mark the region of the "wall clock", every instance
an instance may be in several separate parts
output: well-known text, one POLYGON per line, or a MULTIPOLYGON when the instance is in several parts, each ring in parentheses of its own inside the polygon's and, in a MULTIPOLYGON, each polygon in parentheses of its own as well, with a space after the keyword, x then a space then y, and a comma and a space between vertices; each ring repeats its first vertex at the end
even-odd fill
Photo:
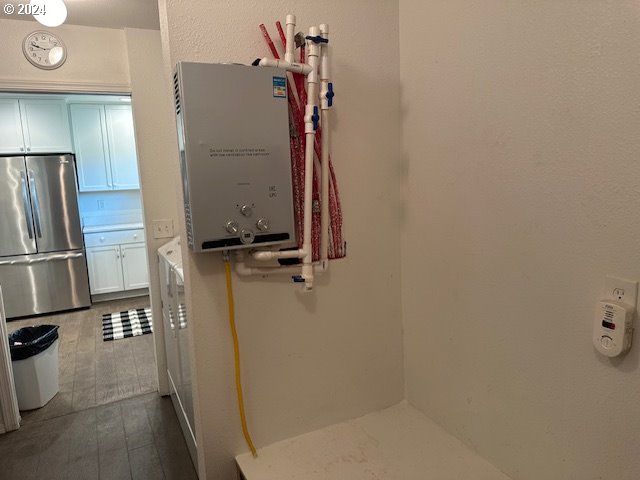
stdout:
POLYGON ((65 45, 61 39, 55 34, 45 31, 35 31, 26 36, 23 42, 23 52, 26 58, 35 66, 42 69, 52 70, 58 68, 65 62, 67 55, 67 50, 65 45))

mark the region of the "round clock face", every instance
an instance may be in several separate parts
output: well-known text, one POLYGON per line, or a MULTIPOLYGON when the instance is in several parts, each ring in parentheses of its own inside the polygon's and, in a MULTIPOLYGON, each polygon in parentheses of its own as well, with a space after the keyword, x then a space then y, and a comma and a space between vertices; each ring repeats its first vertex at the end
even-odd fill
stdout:
POLYGON ((37 67, 44 69, 54 69, 59 67, 66 61, 66 47, 60 38, 50 32, 42 31, 37 31, 30 34, 24 39, 23 46, 23 53, 30 62, 37 67))

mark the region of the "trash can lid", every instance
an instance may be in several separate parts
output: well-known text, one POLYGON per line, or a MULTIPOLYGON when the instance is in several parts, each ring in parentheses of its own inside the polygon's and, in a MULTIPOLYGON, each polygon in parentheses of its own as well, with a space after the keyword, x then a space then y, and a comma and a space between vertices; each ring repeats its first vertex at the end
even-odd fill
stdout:
POLYGON ((40 326, 23 327, 9 334, 9 342, 11 357, 12 361, 23 360, 36 355, 44 351, 52 345, 59 337, 58 331, 59 325, 38 325, 40 326))

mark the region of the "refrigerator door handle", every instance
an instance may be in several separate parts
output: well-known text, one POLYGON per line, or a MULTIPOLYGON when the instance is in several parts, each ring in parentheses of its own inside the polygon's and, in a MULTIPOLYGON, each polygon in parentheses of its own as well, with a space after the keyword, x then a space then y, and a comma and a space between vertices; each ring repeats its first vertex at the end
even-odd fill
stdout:
POLYGON ((31 211, 29 202, 27 182, 25 172, 20 173, 21 178, 22 194, 23 204, 28 234, 29 239, 33 239, 34 234, 30 216, 31 211))
POLYGON ((33 201, 35 226, 37 235, 40 238, 42 238, 40 205, 38 194, 33 171, 29 170, 29 180, 33 201))
POLYGON ((45 262, 52 261, 61 261, 79 258, 83 257, 84 253, 80 252, 75 253, 59 254, 54 254, 31 259, 26 259, 6 260, 0 261, 0 266, 13 265, 28 265, 45 262))

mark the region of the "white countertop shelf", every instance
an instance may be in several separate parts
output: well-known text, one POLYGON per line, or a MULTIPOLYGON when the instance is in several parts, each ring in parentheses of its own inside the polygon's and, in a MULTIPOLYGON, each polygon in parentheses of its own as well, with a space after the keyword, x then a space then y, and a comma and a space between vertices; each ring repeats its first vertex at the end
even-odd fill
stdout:
POLYGON ((127 230, 144 229, 144 224, 140 222, 138 223, 129 223, 106 225, 97 225, 87 226, 83 227, 83 233, 87 234, 92 233, 97 233, 119 231, 127 230))
POLYGON ((248 453, 237 456, 236 460, 247 480, 371 480, 375 479, 394 480, 510 480, 507 476, 449 434, 420 412, 403 401, 395 406, 352 420, 334 425, 259 449, 257 459, 248 453))

